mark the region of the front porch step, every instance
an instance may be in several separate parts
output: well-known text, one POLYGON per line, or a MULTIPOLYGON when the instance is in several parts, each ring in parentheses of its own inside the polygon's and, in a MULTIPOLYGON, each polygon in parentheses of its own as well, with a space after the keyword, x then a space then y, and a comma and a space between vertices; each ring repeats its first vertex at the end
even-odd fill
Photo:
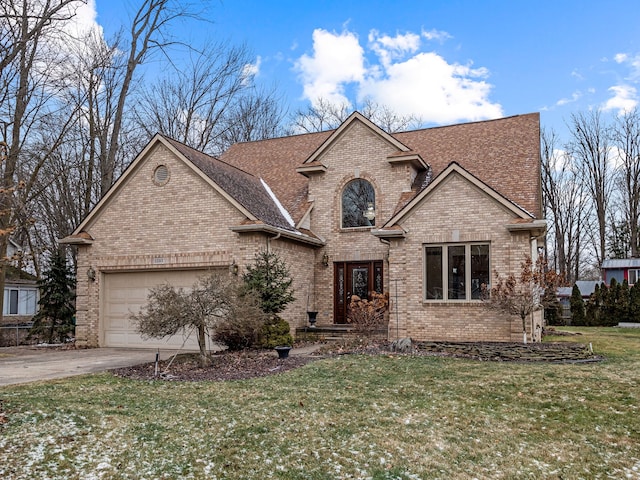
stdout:
POLYGON ((354 336, 354 331, 353 327, 346 325, 335 324, 333 325, 317 325, 313 327, 308 326, 296 328, 296 338, 303 339, 310 341, 333 341, 331 342, 345 340, 354 336))
MULTIPOLYGON (((314 327, 307 326, 296 328, 295 334, 297 339, 302 339, 310 341, 325 341, 336 342, 356 339, 363 335, 357 332, 352 325, 334 324, 332 325, 318 325, 314 327)), ((376 332, 375 331, 374 336, 386 339, 387 337, 387 327, 376 332)))

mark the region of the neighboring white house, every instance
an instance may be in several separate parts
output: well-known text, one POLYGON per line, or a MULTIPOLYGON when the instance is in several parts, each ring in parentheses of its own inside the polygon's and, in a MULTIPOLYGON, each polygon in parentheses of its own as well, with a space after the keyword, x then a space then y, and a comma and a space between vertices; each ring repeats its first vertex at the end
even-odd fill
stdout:
POLYGON ((13 345, 20 342, 27 334, 33 318, 38 309, 39 291, 36 277, 20 268, 18 264, 11 260, 19 257, 23 249, 15 241, 10 239, 7 248, 7 256, 10 260, 10 264, 6 267, 2 319, 0 323, 0 346, 13 345))

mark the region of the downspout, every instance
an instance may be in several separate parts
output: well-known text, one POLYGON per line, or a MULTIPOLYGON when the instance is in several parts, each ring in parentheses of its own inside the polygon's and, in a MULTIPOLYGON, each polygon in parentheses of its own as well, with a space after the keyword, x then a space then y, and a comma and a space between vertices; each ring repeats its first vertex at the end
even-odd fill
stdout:
POLYGON ((281 237, 281 233, 279 233, 273 237, 267 237, 267 253, 271 253, 270 248, 271 241, 279 239, 281 237))
MULTIPOLYGON (((387 270, 389 273, 389 280, 388 284, 389 294, 391 294, 390 285, 391 287, 391 280, 389 264, 390 248, 391 242, 383 238, 379 238, 380 242, 387 246, 386 264, 387 270)), ((396 281, 396 296, 395 300, 396 318, 396 341, 399 337, 399 318, 398 311, 397 288, 397 279, 396 281)), ((391 317, 391 315, 388 316, 391 317)))

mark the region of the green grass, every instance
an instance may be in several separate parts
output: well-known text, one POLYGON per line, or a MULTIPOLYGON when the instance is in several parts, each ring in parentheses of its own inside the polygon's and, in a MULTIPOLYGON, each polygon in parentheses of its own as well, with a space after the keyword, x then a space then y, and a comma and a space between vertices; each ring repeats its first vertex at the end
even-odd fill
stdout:
POLYGON ((549 340, 591 342, 595 351, 608 357, 604 362, 588 364, 533 364, 478 362, 434 357, 344 356, 315 362, 300 369, 266 378, 220 383, 176 383, 132 381, 103 374, 0 389, 0 396, 9 422, 0 427, 0 479, 161 479, 165 478, 388 479, 485 479, 549 479, 640 478, 640 329, 581 329, 578 337, 555 337, 549 340))

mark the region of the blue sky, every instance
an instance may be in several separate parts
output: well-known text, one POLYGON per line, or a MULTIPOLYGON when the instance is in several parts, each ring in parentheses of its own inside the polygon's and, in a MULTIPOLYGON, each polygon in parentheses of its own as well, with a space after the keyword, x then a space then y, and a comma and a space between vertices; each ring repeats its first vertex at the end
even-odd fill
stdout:
MULTIPOLYGON (((640 97, 640 2, 636 1, 473 1, 469 0, 439 1, 286 1, 224 0, 203 3, 203 12, 209 23, 187 23, 177 26, 175 36, 190 41, 199 43, 204 37, 246 44, 255 55, 256 82, 267 86, 277 85, 291 110, 303 107, 319 97, 354 104, 366 96, 401 113, 419 115, 428 126, 479 120, 540 111, 543 127, 552 127, 562 133, 571 114, 599 107, 612 115, 636 106, 640 97)), ((96 20, 107 34, 126 24, 138 0, 95 0, 96 20)))

